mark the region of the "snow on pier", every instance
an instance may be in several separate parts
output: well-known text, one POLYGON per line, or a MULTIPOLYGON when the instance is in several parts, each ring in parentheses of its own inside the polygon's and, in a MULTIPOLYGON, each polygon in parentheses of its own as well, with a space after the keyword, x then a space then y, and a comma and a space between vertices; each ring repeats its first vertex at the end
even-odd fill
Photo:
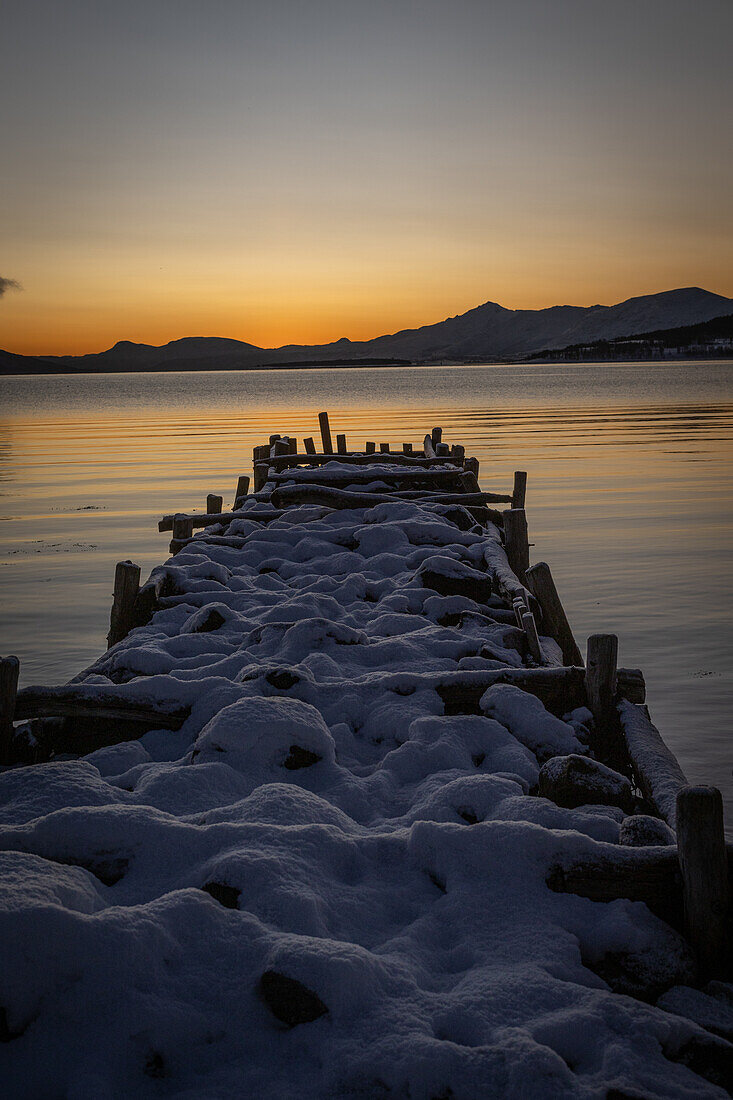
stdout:
POLYGON ((583 663, 546 564, 530 566, 522 472, 509 493, 481 491, 476 461, 432 431, 420 449, 348 451, 341 435, 334 455, 327 416, 320 416, 324 454, 280 436, 255 451, 254 493, 241 477, 230 513, 211 495, 204 515, 166 516, 173 556, 141 587, 134 563, 119 563, 108 652, 67 686, 20 689, 14 657, 0 663, 0 738, 7 768, 0 775, 0 1072, 12 1097, 393 1097, 398 1098, 723 1097, 733 1082, 733 990, 729 983, 727 858, 715 789, 690 787, 645 712, 642 674, 617 667, 615 638, 597 634, 583 663))

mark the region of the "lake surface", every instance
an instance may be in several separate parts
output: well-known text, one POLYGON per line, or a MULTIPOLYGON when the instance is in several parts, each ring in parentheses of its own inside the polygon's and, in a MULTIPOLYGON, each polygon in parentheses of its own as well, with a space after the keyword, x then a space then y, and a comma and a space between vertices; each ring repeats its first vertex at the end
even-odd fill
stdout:
POLYGON ((318 437, 317 412, 328 408, 333 432, 346 431, 350 449, 370 440, 420 444, 425 431, 440 423, 447 442, 461 442, 480 459, 482 487, 509 492, 514 469, 528 470, 527 506, 533 561, 548 560, 582 650, 590 632, 617 632, 620 664, 644 669, 652 716, 692 782, 710 782, 723 789, 729 834, 733 833, 733 674, 732 585, 733 361, 699 362, 344 369, 1 378, 0 387, 0 652, 21 657, 21 683, 62 683, 92 661, 105 646, 115 561, 129 557, 142 565, 144 575, 167 555, 168 534, 158 534, 156 521, 163 513, 203 508, 207 492, 223 493, 225 506, 231 505, 238 474, 251 473, 252 448, 274 432, 318 437))

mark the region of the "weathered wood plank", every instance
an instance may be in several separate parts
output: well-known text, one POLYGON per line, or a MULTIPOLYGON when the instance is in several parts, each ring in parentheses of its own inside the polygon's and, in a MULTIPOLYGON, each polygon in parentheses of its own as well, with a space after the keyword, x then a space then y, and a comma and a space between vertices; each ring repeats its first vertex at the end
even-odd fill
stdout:
POLYGON ((322 442, 322 447, 324 454, 333 454, 333 447, 329 423, 328 413, 324 411, 318 413, 319 424, 322 442))
POLYGON ((677 824, 678 852, 683 884, 685 932, 696 953, 701 979, 728 977, 731 959, 730 926, 730 893, 724 829, 722 795, 716 787, 689 786, 683 788, 677 795, 677 824))
POLYGON ((504 531, 506 555, 512 570, 522 583, 524 583, 526 570, 529 566, 529 547, 526 514, 524 510, 512 508, 502 512, 504 531))
POLYGON ((528 586, 538 600, 542 614, 543 633, 556 639, 562 650, 565 664, 578 666, 583 664, 582 656, 575 640, 548 565, 544 562, 539 562, 525 570, 525 579, 528 586))
POLYGON ((116 563, 113 602, 110 617, 110 625, 107 637, 108 649, 125 637, 134 625, 135 605, 140 587, 140 566, 127 560, 116 563))
POLYGON ((12 762, 11 751, 11 746, 13 735, 13 723, 16 710, 17 691, 20 663, 17 656, 12 655, 0 658, 0 764, 8 764, 12 762))
MULTIPOLYGON (((652 723, 645 708, 621 698, 617 703, 621 734, 639 786, 646 799, 650 802, 662 818, 674 829, 676 825, 676 806, 678 793, 687 785, 687 780, 676 758, 665 743, 656 727, 652 723)), ((624 670, 618 670, 617 681, 620 694, 622 690, 622 674, 624 670)))

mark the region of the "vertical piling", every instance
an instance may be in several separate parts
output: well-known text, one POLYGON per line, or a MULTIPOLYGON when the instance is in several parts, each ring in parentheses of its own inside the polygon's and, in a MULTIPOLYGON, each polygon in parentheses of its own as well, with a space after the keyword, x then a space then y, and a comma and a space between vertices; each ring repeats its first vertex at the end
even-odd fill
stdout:
POLYGON ((525 509, 509 509, 502 512, 504 530, 505 548, 510 567, 520 581, 524 584, 526 571, 529 567, 529 553, 528 530, 525 509))
POLYGON ((212 494, 208 494, 206 500, 206 514, 217 514, 222 512, 223 504, 223 497, 220 495, 212 494))
POLYGON ((402 444, 402 450, 404 454, 409 455, 413 454, 413 447, 412 443, 406 442, 402 444))
POLYGON ((345 434, 337 434, 337 452, 340 454, 347 454, 346 436, 345 434))
POLYGON ((544 633, 556 639, 562 650, 564 664, 582 667, 583 659, 558 594, 549 566, 544 562, 539 562, 526 569, 526 583, 539 603, 541 610, 544 633))
POLYGON ((374 454, 376 451, 376 443, 373 441, 365 441, 365 454, 374 454))
MULTIPOLYGON (((127 636, 132 625, 135 602, 140 588, 140 566, 128 560, 116 563, 114 586, 113 602, 110 617, 110 625, 107 639, 108 649, 127 636)), ((175 537, 175 519, 174 521, 174 539, 175 537)))
POLYGON ((390 453, 390 446, 389 442, 380 442, 380 453, 390 453))
POLYGON ((174 556, 181 547, 182 542, 189 539, 193 536, 193 519, 189 516, 182 514, 176 514, 173 519, 172 538, 169 548, 169 552, 174 556))
POLYGON ((11 749, 13 734, 13 724, 16 702, 19 671, 19 659, 15 656, 8 656, 0 659, 0 763, 5 764, 11 763, 11 749))
POLYGON ((470 457, 465 459, 464 464, 464 468, 469 471, 474 473, 478 479, 479 473, 479 460, 474 457, 470 457))
POLYGON ((438 444, 440 444, 442 439, 442 427, 434 427, 431 432, 431 442, 434 449, 437 449, 438 444))
POLYGON ((304 438, 304 443, 305 453, 310 454, 316 454, 316 447, 314 441, 312 437, 304 438))
POLYGON ((706 981, 712 977, 725 978, 729 976, 730 956, 730 895, 721 793, 717 788, 705 786, 686 786, 678 792, 676 807, 676 821, 679 859, 683 888, 685 931, 697 957, 701 980, 706 981))
POLYGON ((596 740, 598 746, 607 756, 612 744, 611 731, 615 722, 615 705, 618 638, 613 634, 596 634, 588 637, 585 681, 587 704, 593 715, 596 729, 596 740))
POLYGON ((325 410, 324 412, 319 412, 318 416, 322 442, 323 454, 333 454, 333 447, 330 430, 328 414, 325 410))
POLYGON ((245 475, 240 475, 238 479, 237 486, 235 491, 234 506, 236 506, 240 500, 248 495, 250 482, 249 476, 245 475))
POLYGON ((525 507, 527 476, 526 471, 515 471, 512 496, 512 508, 519 509, 525 507))

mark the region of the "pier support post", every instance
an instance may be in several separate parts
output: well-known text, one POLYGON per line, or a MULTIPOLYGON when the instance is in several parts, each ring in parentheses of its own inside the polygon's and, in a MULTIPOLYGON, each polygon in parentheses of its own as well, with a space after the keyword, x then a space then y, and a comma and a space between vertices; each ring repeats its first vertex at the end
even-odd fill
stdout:
POLYGON ((584 662, 574 637, 554 582, 550 568, 545 562, 539 562, 526 569, 526 583, 540 604, 544 632, 555 638, 561 646, 564 664, 582 667, 584 662))
POLYGON ((337 452, 340 454, 347 454, 346 436, 345 434, 337 434, 337 452))
POLYGON ((140 583, 140 566, 128 560, 116 563, 114 586, 113 602, 110 617, 110 626, 107 638, 108 649, 127 636, 132 625, 135 602, 139 591, 140 583))
POLYGON ((390 453, 390 446, 389 442, 380 442, 379 449, 380 447, 380 453, 390 453))
POLYGON ((328 413, 325 411, 318 414, 319 423, 322 441, 323 454, 333 454, 333 447, 330 430, 328 413))
POLYGON ((431 431, 431 442, 434 450, 437 449, 438 444, 442 441, 442 427, 434 427, 431 431))
POLYGON ((291 453, 289 441, 282 438, 275 440, 272 449, 274 456, 288 455, 291 453))
POLYGON ((402 450, 404 454, 409 455, 413 454, 413 447, 412 443, 406 443, 406 442, 402 444, 402 450))
POLYGON ((524 471, 515 471, 512 495, 512 508, 517 509, 523 509, 525 506, 526 495, 527 473, 524 471))
POLYGON ((527 610, 521 614, 521 625, 526 634, 529 652, 535 662, 539 665, 543 665, 545 662, 544 655, 540 643, 534 616, 531 611, 527 610))
POLYGON ((376 451, 376 443, 373 441, 365 441, 365 454, 374 454, 376 451))
POLYGON ((714 977, 728 978, 730 962, 730 895, 723 818, 722 795, 716 787, 688 786, 678 792, 676 816, 679 862, 682 875, 685 929, 687 937, 695 951, 702 982, 714 977))
POLYGON ((234 505, 236 507, 238 501, 247 496, 249 491, 250 479, 248 475, 240 475, 235 492, 234 505))
POLYGON ((594 717, 598 746, 607 754, 611 747, 609 734, 615 720, 615 705, 618 641, 617 636, 612 634, 596 634, 588 637, 585 680, 587 704, 594 717))
POLYGON ((503 512, 505 548, 510 567, 519 580, 524 584, 526 571, 529 567, 529 553, 528 530, 525 510, 512 508, 503 512))
POLYGON ((474 457, 465 458, 464 465, 464 469, 475 474, 478 479, 479 473, 479 460, 474 457))
POLYGON ((223 504, 223 497, 220 495, 212 494, 208 494, 206 500, 206 514, 217 514, 222 512, 223 504))
POLYGON ((304 438, 304 443, 305 453, 310 454, 316 454, 316 447, 314 441, 312 437, 304 438))
POLYGON ((17 656, 8 656, 0 659, 0 764, 11 764, 11 747, 13 735, 13 721, 15 713, 20 662, 17 656))
POLYGON ((169 551, 173 555, 177 553, 182 542, 189 539, 193 536, 193 521, 192 517, 182 514, 176 514, 173 519, 172 536, 169 551))

